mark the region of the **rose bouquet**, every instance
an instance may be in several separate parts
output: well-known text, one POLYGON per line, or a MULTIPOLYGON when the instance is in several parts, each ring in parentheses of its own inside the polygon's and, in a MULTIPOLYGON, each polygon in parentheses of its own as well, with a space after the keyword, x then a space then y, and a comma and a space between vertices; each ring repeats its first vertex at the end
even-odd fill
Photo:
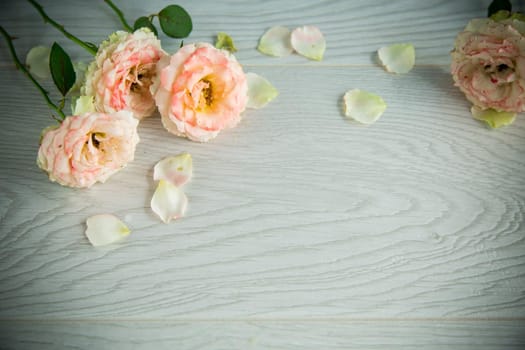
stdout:
MULTIPOLYGON (((28 54, 25 65, 18 59, 11 36, 0 26, 0 31, 6 40, 16 66, 33 82, 53 112, 52 117, 59 123, 43 130, 36 163, 48 176, 50 180, 69 187, 88 188, 98 182, 104 182, 134 159, 135 150, 139 140, 137 127, 141 119, 155 114, 158 108, 163 126, 171 133, 199 142, 206 142, 217 136, 221 130, 236 126, 246 108, 260 108, 277 96, 277 92, 267 80, 253 73, 246 74, 233 54, 236 49, 231 38, 225 33, 219 33, 215 47, 209 43, 182 44, 172 56, 163 50, 153 20, 157 16, 162 30, 169 37, 186 38, 192 30, 191 18, 183 8, 177 5, 169 5, 156 14, 139 17, 132 27, 127 23, 121 10, 110 0, 104 0, 117 14, 125 31, 116 31, 98 46, 81 40, 52 19, 35 0, 27 0, 37 10, 43 19, 94 56, 92 61, 83 72, 81 64, 73 64, 69 56, 57 42, 51 48, 37 47, 28 54), (42 77, 51 76, 61 96, 57 103, 34 77, 42 77), (72 114, 64 112, 66 99, 71 101, 72 114)), ((184 153, 175 157, 166 157, 155 166, 154 179, 159 184, 151 200, 151 209, 166 223, 184 215, 188 201, 182 187, 191 178, 192 160, 190 155, 184 153)), ((88 218, 86 234, 93 245, 108 244, 128 234, 129 230, 121 221, 108 213, 88 218)))

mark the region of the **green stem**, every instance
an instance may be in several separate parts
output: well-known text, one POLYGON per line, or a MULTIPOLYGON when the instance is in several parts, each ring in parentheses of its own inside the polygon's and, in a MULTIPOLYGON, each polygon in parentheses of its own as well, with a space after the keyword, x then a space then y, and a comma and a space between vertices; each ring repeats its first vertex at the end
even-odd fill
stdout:
POLYGON ((82 47, 92 55, 96 55, 97 51, 91 46, 65 30, 64 26, 61 25, 52 19, 46 14, 41 5, 34 0, 26 0, 34 6, 43 18, 45 22, 49 23, 62 33, 69 39, 77 44, 82 47))
POLYGON ((49 107, 55 110, 60 116, 63 121, 66 117, 62 110, 56 105, 51 101, 46 90, 39 84, 27 69, 21 62, 18 58, 12 42, 11 36, 8 34, 2 26, 0 26, 0 31, 6 40, 11 54, 15 63, 16 67, 19 69, 30 79, 40 92, 46 101, 49 107))
POLYGON ((129 25, 125 19, 123 14, 121 10, 110 0, 103 0, 112 8, 119 18, 125 30, 126 30, 129 32, 133 32, 133 28, 129 25))

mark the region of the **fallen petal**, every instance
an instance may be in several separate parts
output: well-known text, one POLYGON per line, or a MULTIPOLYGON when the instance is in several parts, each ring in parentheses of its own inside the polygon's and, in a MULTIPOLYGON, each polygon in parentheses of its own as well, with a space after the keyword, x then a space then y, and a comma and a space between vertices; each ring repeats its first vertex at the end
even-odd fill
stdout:
POLYGON ((285 27, 281 26, 274 26, 264 33, 259 42, 257 49, 261 52, 268 55, 272 56, 281 57, 289 55, 294 51, 291 45, 290 38, 291 33, 289 29, 285 27))
POLYGON ((154 172, 153 176, 155 181, 165 180, 176 186, 181 186, 191 180, 192 174, 192 158, 190 154, 186 153, 181 154, 176 156, 170 157, 165 158, 157 163, 154 168, 154 172))
POLYGON ((415 62, 415 50, 413 44, 394 44, 389 46, 383 47, 378 50, 378 55, 380 60, 382 64, 388 72, 400 74, 408 73, 414 66, 415 62))
POLYGON ((313 26, 305 26, 294 29, 291 34, 291 44, 293 49, 298 53, 308 58, 315 60, 321 61, 323 57, 326 47, 326 42, 322 33, 317 27, 313 26))
POLYGON ((26 57, 26 65, 29 69, 30 73, 41 79, 48 79, 51 75, 49 65, 49 58, 51 49, 49 47, 41 46, 38 46, 31 48, 26 57))
POLYGON ((223 32, 219 32, 217 35, 216 44, 215 42, 215 47, 219 49, 224 49, 232 53, 236 52, 238 50, 237 49, 234 44, 233 39, 227 34, 223 32))
POLYGON ((344 96, 345 115, 350 118, 364 124, 372 124, 382 115, 386 108, 386 104, 380 96, 364 91, 358 89, 354 89, 346 92, 344 96))
POLYGON ((182 190, 176 186, 165 180, 160 180, 156 190, 151 200, 151 209, 160 217, 163 222, 168 223, 173 219, 179 218, 183 216, 187 207, 188 199, 182 190))
POLYGON ((248 84, 248 98, 247 107, 256 109, 264 106, 272 100, 278 95, 278 91, 269 81, 262 77, 254 73, 248 72, 246 76, 248 84))
POLYGON ((101 214, 89 217, 86 221, 87 228, 85 232, 88 239, 93 246, 101 246, 113 243, 125 237, 130 234, 129 228, 115 216, 110 214, 101 214))
POLYGON ((471 109, 472 115, 475 119, 486 122, 489 127, 494 128, 498 128, 504 126, 509 125, 513 123, 516 117, 517 113, 507 112, 499 112, 493 109, 489 109, 483 110, 478 107, 474 106, 471 109))

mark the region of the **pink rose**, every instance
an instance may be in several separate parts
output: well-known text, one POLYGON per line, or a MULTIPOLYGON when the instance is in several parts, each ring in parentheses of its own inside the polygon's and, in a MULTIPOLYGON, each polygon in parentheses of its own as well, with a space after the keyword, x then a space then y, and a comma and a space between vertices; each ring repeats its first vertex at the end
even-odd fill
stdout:
POLYGON ((112 114, 96 113, 88 113, 78 116, 67 117, 58 128, 52 128, 45 130, 38 153, 37 163, 40 168, 47 172, 51 181, 55 181, 65 186, 76 187, 90 187, 96 182, 104 182, 113 174, 125 166, 129 161, 133 160, 136 146, 139 141, 137 130, 138 122, 129 111, 123 111, 112 114))
POLYGON ((242 68, 233 55, 226 51, 217 49, 207 43, 198 43, 184 46, 170 58, 164 58, 157 64, 157 78, 152 89, 155 93, 155 100, 162 118, 163 125, 170 132, 180 136, 185 136, 194 141, 205 142, 213 138, 223 129, 235 127, 241 119, 241 113, 245 110, 248 98, 247 93, 248 88, 245 74, 242 68))
POLYGON ((156 72, 155 67, 160 58, 167 54, 162 50, 160 42, 149 29, 142 28, 132 33, 119 31, 111 35, 108 40, 102 43, 94 60, 90 65, 86 73, 86 80, 82 90, 82 95, 94 96, 94 104, 97 111, 108 113, 124 110, 130 111, 139 119, 153 114, 155 110, 155 103, 150 91, 150 86, 156 72))
POLYGON ((483 109, 491 108, 498 111, 514 112, 518 113, 525 111, 525 22, 511 19, 496 22, 490 19, 476 19, 469 22, 464 31, 458 34, 452 54, 452 63, 451 67, 452 75, 456 85, 463 91, 467 99, 475 105, 483 109))

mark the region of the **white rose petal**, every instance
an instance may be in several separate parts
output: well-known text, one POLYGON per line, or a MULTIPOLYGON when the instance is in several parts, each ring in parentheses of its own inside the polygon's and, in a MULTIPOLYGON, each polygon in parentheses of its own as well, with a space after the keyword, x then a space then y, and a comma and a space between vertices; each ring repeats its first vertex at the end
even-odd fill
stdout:
POLYGON ((184 153, 177 156, 168 157, 160 161, 156 164, 154 168, 154 172, 153 176, 155 181, 161 180, 165 180, 176 186, 182 186, 190 180, 192 176, 192 159, 191 155, 187 153, 184 153))
POLYGON ((394 44, 389 46, 383 47, 378 50, 378 55, 381 62, 388 72, 400 74, 408 73, 414 66, 415 62, 415 50, 413 44, 394 44))
POLYGON ((95 109, 93 96, 79 96, 75 98, 72 98, 72 104, 71 108, 72 108, 73 115, 79 115, 90 112, 95 112, 95 109))
POLYGON ((160 217, 163 222, 168 223, 173 219, 179 218, 183 216, 187 207, 188 199, 181 189, 165 180, 160 180, 156 190, 151 200, 151 209, 160 217))
POLYGON ((247 107, 256 109, 264 106, 275 98, 278 94, 277 90, 269 81, 262 77, 254 73, 247 73, 246 76, 248 84, 248 98, 247 107))
POLYGON ((386 108, 386 104, 380 96, 364 91, 357 89, 347 91, 344 96, 345 114, 346 116, 364 124, 372 124, 382 115, 386 108))
POLYGON ((475 119, 486 122, 489 127, 494 128, 498 128, 504 126, 509 125, 513 123, 515 119, 517 114, 512 112, 499 112, 493 109, 487 109, 483 110, 479 107, 473 106, 471 110, 472 115, 475 119))
POLYGON ((258 50, 263 53, 272 56, 281 57, 285 56, 290 55, 293 51, 290 40, 291 31, 287 28, 282 26, 274 26, 264 33, 259 42, 258 50))
POLYGON ((29 69, 30 73, 41 79, 48 79, 51 75, 49 65, 49 58, 51 49, 49 47, 41 46, 36 46, 31 49, 28 53, 26 57, 26 65, 29 69))
POLYGON ((291 34, 291 44, 294 50, 298 53, 308 58, 315 60, 321 61, 323 57, 326 47, 326 42, 322 33, 317 27, 313 26, 305 26, 294 29, 291 34))
POLYGON ((101 215, 90 216, 86 221, 87 228, 85 232, 88 239, 93 246, 101 246, 113 243, 129 235, 130 231, 128 227, 114 215, 108 214, 99 214, 101 215))

